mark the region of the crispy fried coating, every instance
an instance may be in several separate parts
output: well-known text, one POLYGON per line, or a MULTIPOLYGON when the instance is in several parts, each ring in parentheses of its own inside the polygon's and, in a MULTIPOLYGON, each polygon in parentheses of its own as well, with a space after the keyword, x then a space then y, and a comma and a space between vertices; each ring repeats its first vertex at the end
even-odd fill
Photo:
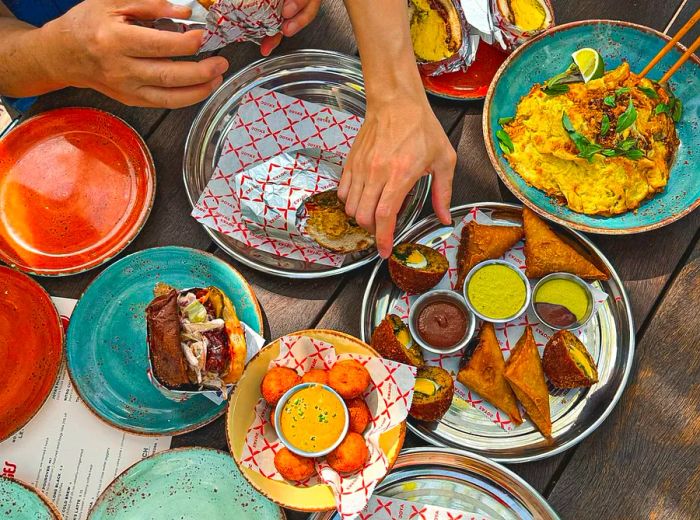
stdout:
POLYGON ((295 371, 286 367, 272 367, 266 374, 262 380, 260 390, 263 397, 268 403, 274 406, 286 392, 294 386, 300 383, 301 379, 295 371))
POLYGON ((457 380, 481 396, 487 401, 507 414, 515 424, 521 424, 523 420, 514 394, 504 375, 505 362, 495 332, 493 323, 484 322, 479 333, 479 342, 471 356, 461 368, 457 376, 457 380))
POLYGON ((326 385, 328 385, 328 371, 323 369, 313 369, 310 370, 302 376, 301 381, 303 383, 316 383, 326 385))
POLYGON ((607 280, 609 276, 601 271, 590 261, 565 242, 541 219, 529 208, 523 207, 523 223, 525 239, 526 274, 528 278, 538 278, 554 272, 564 272, 574 274, 582 278, 590 280, 607 280))
POLYGON ((429 366, 425 365, 418 368, 416 379, 426 379, 433 382, 435 386, 435 393, 432 395, 426 395, 414 390, 413 398, 409 412, 411 416, 419 420, 429 422, 436 421, 442 418, 449 409, 451 405, 454 394, 454 382, 452 376, 449 372, 438 366, 429 366))
POLYGON ((277 470, 286 480, 297 481, 302 481, 307 479, 314 475, 315 471, 314 459, 300 456, 283 447, 275 455, 274 460, 274 464, 277 470))
POLYGON ((360 398, 346 400, 346 404, 349 415, 349 431, 361 434, 363 433, 370 421, 370 411, 364 399, 360 398))
POLYGON ((409 329, 399 316, 388 313, 373 333, 371 341, 371 345, 382 357, 402 363, 412 365, 418 367, 424 364, 421 348, 412 339, 409 329), (409 346, 405 346, 404 341, 408 343, 409 346))
POLYGON ((395 246, 388 261, 389 274, 394 284, 404 291, 412 294, 425 292, 439 283, 449 268, 449 263, 444 255, 431 247, 422 244, 406 242, 395 246))
POLYGON ((527 326, 523 334, 512 351, 505 368, 504 375, 518 399, 522 404, 529 418, 546 438, 551 438, 552 427, 550 413, 549 396, 541 360, 534 338, 531 327, 527 326))
POLYGON ((370 381, 370 374, 362 364, 355 360, 344 360, 336 363, 329 372, 329 386, 333 389, 344 399, 350 399, 361 396, 369 385, 370 381))
POLYGON ((543 365, 544 371, 551 383, 559 388, 566 388, 589 387, 598 381, 598 374, 594 361, 581 341, 572 333, 566 330, 561 330, 552 335, 545 347, 543 355, 543 365))
POLYGON ((340 473, 353 473, 361 469, 366 462, 369 456, 369 451, 366 443, 363 437, 359 433, 349 432, 337 448, 327 455, 326 460, 331 467, 336 471, 340 473))
POLYGON ((473 220, 463 226, 458 253, 458 276, 456 289, 461 291, 468 273, 474 266, 482 261, 499 258, 518 242, 523 236, 523 228, 519 226, 502 226, 482 225, 473 220))

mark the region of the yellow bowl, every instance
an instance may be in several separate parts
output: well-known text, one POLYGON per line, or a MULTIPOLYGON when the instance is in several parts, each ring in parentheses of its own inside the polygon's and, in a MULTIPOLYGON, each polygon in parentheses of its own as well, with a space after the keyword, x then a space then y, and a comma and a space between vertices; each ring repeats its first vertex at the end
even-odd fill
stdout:
MULTIPOLYGON (((241 465, 241 457, 247 431, 254 418, 254 408, 261 397, 260 385, 271 361, 279 355, 279 338, 263 348, 248 364, 229 401, 226 419, 226 432, 229 449, 242 473, 255 489, 272 501, 286 508, 308 512, 315 512, 335 509, 336 505, 330 486, 323 484, 307 487, 297 487, 287 482, 269 479, 254 471, 241 465)), ((305 336, 328 342, 333 345, 338 354, 350 353, 378 357, 378 353, 368 345, 356 338, 338 331, 317 329, 294 332, 288 335, 305 336)), ((380 436, 380 447, 390 462, 390 469, 396 460, 404 442, 405 434, 405 421, 380 436)))

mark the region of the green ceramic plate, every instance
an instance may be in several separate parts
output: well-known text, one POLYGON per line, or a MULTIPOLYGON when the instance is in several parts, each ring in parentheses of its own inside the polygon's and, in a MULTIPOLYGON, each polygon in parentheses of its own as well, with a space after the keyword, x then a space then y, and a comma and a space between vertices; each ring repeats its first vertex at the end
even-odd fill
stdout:
POLYGON ((15 479, 0 476, 0 517, 15 520, 60 520, 62 517, 53 504, 40 492, 30 485, 15 479))
POLYGON ((261 520, 285 519, 284 514, 280 508, 256 492, 241 475, 230 455, 221 451, 205 448, 192 447, 168 450, 139 461, 121 474, 106 488, 88 514, 88 520, 168 520, 172 519, 193 520, 201 519, 232 520, 256 519, 261 520))

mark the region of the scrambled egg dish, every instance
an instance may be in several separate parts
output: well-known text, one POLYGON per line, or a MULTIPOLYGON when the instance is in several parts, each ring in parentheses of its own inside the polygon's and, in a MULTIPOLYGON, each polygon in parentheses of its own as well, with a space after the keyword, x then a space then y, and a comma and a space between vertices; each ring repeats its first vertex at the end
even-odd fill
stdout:
POLYGON ((673 109, 676 100, 661 86, 646 79, 640 79, 630 71, 627 62, 589 83, 572 83, 558 91, 547 93, 546 86, 536 85, 519 101, 514 119, 503 124, 506 157, 513 169, 528 183, 554 197, 576 212, 609 216, 636 209, 646 199, 663 190, 668 181, 670 169, 679 141, 675 132, 673 109))

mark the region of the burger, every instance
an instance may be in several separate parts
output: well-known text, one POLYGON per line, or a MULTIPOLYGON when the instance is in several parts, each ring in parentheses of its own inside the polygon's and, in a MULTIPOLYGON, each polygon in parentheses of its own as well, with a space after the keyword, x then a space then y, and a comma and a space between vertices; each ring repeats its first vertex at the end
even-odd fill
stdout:
POLYGON ((413 45, 414 53, 418 61, 424 63, 438 62, 449 58, 456 54, 462 45, 462 29, 460 16, 452 0, 410 0, 409 6, 410 30, 413 45))
POLYGON ((155 297, 146 308, 147 338, 152 374, 159 384, 170 390, 197 391, 208 389, 219 390, 227 396, 227 385, 236 383, 242 375, 246 357, 247 349, 244 331, 231 300, 218 287, 194 288, 179 291, 163 283, 155 287, 155 297))

